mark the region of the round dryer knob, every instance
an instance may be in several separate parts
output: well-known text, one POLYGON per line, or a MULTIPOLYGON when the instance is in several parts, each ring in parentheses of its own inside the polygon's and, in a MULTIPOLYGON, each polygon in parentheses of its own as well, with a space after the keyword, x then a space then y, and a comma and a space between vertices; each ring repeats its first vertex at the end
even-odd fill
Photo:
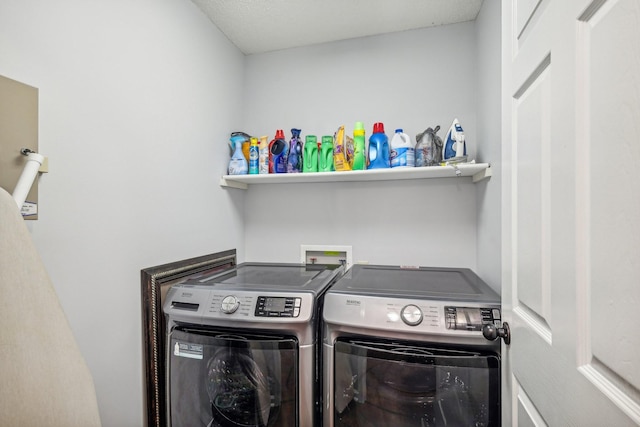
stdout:
POLYGON ((223 313, 230 314, 234 313, 239 307, 240 303, 237 297, 233 296, 227 296, 223 298, 221 305, 221 309, 223 313))
POLYGON ((415 305, 411 304, 404 307, 401 312, 401 318, 407 325, 412 326, 416 326, 420 324, 423 319, 423 315, 421 309, 415 305))

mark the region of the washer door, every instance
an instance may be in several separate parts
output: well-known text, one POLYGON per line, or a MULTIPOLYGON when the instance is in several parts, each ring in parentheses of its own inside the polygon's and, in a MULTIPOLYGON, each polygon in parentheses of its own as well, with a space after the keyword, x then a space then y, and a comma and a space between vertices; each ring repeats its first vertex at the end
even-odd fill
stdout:
POLYGON ((293 337, 270 336, 186 327, 177 327, 170 333, 169 384, 171 426, 251 427, 296 426, 298 369, 297 362, 297 342, 293 337))
POLYGON ((496 354, 428 347, 420 343, 403 343, 381 342, 348 339, 336 341, 334 348, 334 426, 401 426, 408 427, 467 426, 487 427, 500 425, 500 360, 496 354))

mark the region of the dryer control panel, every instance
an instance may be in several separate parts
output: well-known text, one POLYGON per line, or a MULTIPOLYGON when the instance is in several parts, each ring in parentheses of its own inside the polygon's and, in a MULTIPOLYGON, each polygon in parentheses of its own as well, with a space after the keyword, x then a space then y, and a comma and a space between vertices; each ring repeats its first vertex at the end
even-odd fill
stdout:
POLYGON ((167 294, 164 306, 164 311, 173 321, 222 325, 221 321, 235 324, 239 321, 270 323, 305 323, 312 319, 313 311, 316 307, 315 296, 309 292, 269 292, 229 289, 218 289, 212 286, 190 286, 178 284, 172 287, 167 294))
POLYGON ((487 324, 501 325, 501 314, 498 308, 457 307, 455 306, 445 306, 445 320, 447 329, 474 331, 482 331, 484 325, 487 324))
POLYGON ((298 317, 300 313, 302 298, 298 297, 286 297, 264 296, 258 296, 255 312, 255 317, 298 317))

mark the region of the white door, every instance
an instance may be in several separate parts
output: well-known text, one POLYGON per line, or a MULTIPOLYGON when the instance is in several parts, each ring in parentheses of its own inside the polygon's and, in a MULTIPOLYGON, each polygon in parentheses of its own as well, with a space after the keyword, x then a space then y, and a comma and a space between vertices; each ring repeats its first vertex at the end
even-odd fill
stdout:
POLYGON ((507 0, 503 2, 503 289, 504 316, 511 326, 511 345, 504 346, 503 426, 619 426, 640 425, 640 0, 507 0))

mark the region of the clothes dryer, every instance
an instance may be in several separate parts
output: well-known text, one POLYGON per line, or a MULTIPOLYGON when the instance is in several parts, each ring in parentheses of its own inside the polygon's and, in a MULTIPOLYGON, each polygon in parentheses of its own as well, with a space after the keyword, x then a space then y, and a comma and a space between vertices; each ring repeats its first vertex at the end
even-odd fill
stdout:
POLYGON ((171 287, 165 299, 164 311, 167 319, 167 363, 168 417, 172 427, 283 427, 320 425, 320 363, 319 330, 322 302, 326 290, 344 272, 343 267, 311 265, 257 263, 243 263, 228 271, 203 277, 189 278, 171 287))
POLYGON ((323 309, 324 409, 324 427, 371 427, 500 426, 500 343, 483 338, 482 328, 487 324, 501 325, 500 297, 470 269, 436 268, 407 268, 377 265, 355 265, 327 292, 323 309))

